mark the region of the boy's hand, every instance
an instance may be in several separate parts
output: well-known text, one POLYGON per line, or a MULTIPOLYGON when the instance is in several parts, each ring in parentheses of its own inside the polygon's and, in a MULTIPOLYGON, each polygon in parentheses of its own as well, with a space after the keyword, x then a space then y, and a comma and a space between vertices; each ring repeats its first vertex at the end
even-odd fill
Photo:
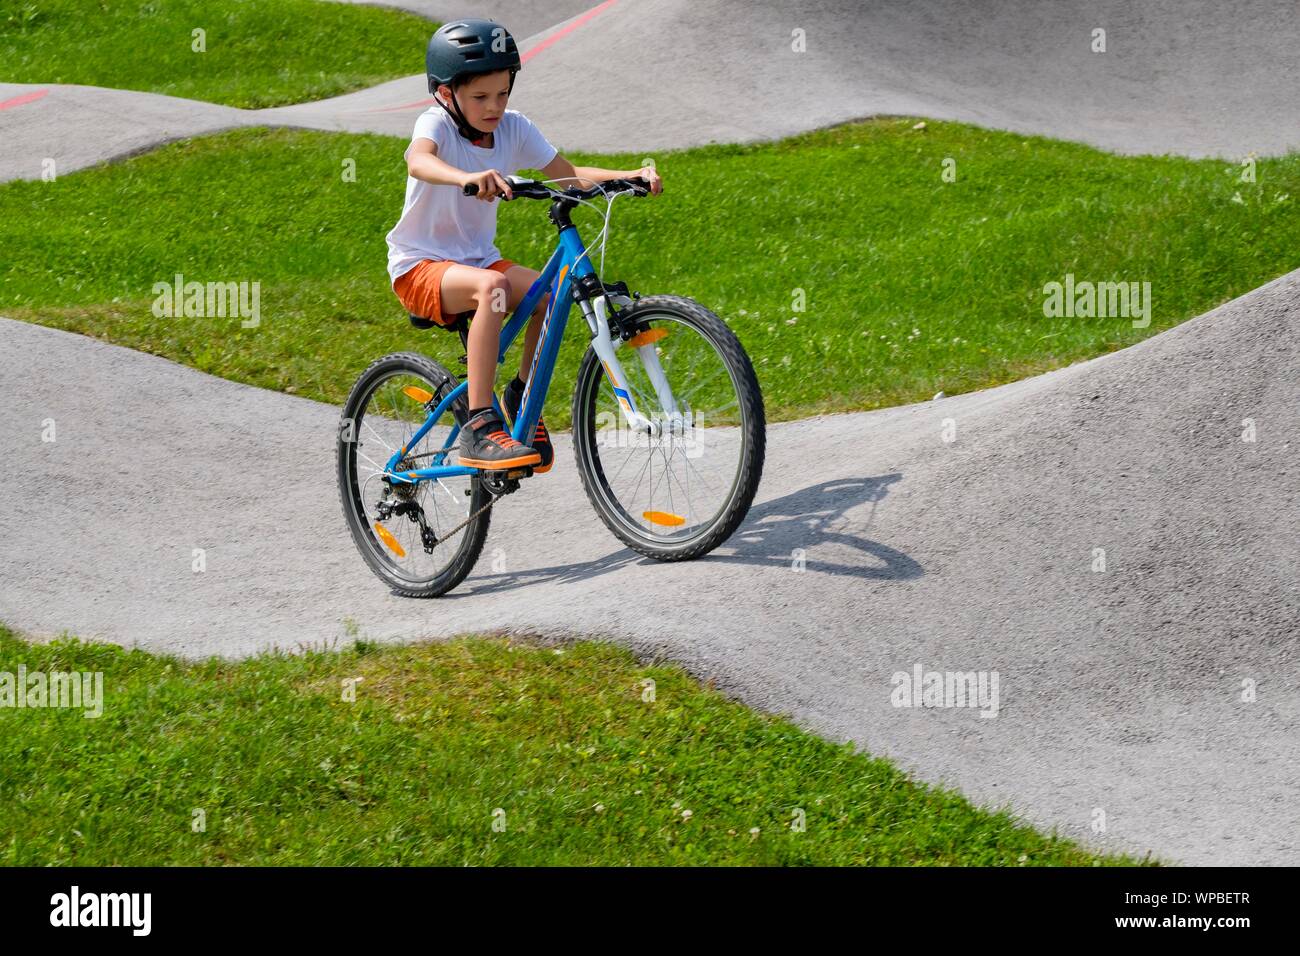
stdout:
POLYGON ((645 166, 635 173, 632 178, 640 177, 648 181, 650 185, 651 193, 655 195, 662 193, 662 182, 661 178, 656 170, 654 166, 645 166))
POLYGON ((472 173, 467 175, 462 186, 471 183, 477 184, 478 191, 474 198, 486 201, 491 201, 499 195, 504 195, 507 200, 513 199, 513 193, 508 183, 497 170, 490 169, 479 173, 472 173))

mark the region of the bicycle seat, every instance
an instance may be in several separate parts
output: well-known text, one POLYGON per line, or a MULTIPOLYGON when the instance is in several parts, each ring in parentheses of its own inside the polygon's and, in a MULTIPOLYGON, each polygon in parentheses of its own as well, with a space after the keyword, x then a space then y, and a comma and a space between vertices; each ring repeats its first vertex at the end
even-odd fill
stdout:
POLYGON ((415 328, 422 329, 432 328, 436 325, 449 330, 454 330, 470 319, 474 313, 473 309, 468 311, 457 314, 456 321, 448 325, 440 325, 432 320, 413 313, 409 314, 409 321, 415 328))

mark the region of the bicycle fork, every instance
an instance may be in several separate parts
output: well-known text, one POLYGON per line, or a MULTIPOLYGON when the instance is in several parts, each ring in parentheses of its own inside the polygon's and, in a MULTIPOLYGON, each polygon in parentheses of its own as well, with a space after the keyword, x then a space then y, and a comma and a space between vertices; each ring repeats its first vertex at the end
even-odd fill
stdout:
MULTIPOLYGON (((638 408, 630 390, 626 386, 628 380, 616 355, 608 323, 608 300, 606 296, 598 296, 588 300, 581 300, 580 305, 593 335, 592 346, 603 366, 615 395, 632 429, 653 437, 659 437, 663 431, 661 423, 648 417, 638 408)), ((684 417, 680 411, 659 359, 654 343, 664 336, 663 330, 651 330, 639 334, 628 340, 628 344, 638 355, 646 371, 672 433, 679 434, 690 425, 689 414, 684 417)))

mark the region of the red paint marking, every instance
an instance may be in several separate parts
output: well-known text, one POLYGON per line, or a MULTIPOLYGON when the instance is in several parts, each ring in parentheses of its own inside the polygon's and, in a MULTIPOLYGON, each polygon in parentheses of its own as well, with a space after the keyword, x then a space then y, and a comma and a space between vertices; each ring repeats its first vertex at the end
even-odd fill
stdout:
POLYGON ((550 37, 521 56, 521 61, 525 63, 529 59, 578 27, 582 25, 616 3, 618 0, 607 0, 587 12, 564 29, 550 37))
MULTIPOLYGON (((562 37, 566 35, 615 4, 618 0, 606 0, 593 8, 563 29, 521 55, 521 65, 525 63, 538 53, 547 48, 562 37)), ((396 111, 433 105, 436 101, 433 97, 399 106, 375 109, 367 112, 381 112, 396 111)))
POLYGON ((0 102, 0 110, 8 109, 26 104, 40 99, 44 97, 49 93, 49 89, 44 89, 21 95, 0 102))

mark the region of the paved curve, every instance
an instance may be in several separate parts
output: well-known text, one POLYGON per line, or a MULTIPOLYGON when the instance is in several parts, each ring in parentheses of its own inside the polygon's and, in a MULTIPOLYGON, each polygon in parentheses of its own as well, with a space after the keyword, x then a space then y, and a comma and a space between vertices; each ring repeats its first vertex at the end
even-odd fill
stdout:
POLYGON ((38 635, 62 630, 189 656, 246 654, 269 647, 340 640, 349 616, 372 638, 404 642, 483 629, 563 637, 606 633, 642 652, 676 659, 753 706, 786 713, 831 739, 851 739, 919 774, 1087 842, 1197 863, 1300 863, 1300 809, 1292 790, 1300 770, 1300 583, 1296 452, 1300 447, 1300 270, 1191 322, 1118 353, 999 388, 908 407, 772 425, 765 478, 748 522, 727 547, 696 563, 656 565, 620 547, 590 510, 575 473, 568 435, 557 435, 557 468, 499 506, 480 567, 457 592, 433 602, 392 598, 364 567, 343 526, 331 469, 336 408, 211 377, 165 360, 43 327, 0 320, 0 441, 8 451, 0 491, 0 619, 38 635), (999 672, 1001 714, 984 720, 971 710, 904 710, 890 706, 891 674, 924 669, 999 672), (1106 811, 1107 833, 1090 832, 1094 807, 1106 811), (206 573, 191 571, 194 547, 206 549, 206 573), (1240 702, 1245 679, 1258 683, 1256 702, 1240 702), (1094 548, 1106 549, 1107 571, 1093 572, 1094 548), (1255 420, 1256 442, 1240 440, 1245 418, 1255 420), (40 441, 46 419, 54 419, 57 441, 40 441), (942 441, 944 419, 955 422, 956 441, 942 441), (805 550, 805 570, 793 570, 794 549, 805 550))
MULTIPOLYGON (((1201 0, 937 0, 922 5, 894 0, 744 0, 608 0, 587 9, 589 0, 564 0, 539 9, 513 0, 487 7, 522 37, 526 64, 511 104, 531 115, 560 149, 653 153, 707 143, 768 140, 872 114, 922 115, 1077 140, 1124 153, 1165 152, 1233 158, 1300 148, 1300 26, 1293 0, 1261 0, 1244 6, 1201 0), (1092 30, 1106 30, 1106 52, 1092 53, 1092 30), (805 50, 793 51, 794 31, 803 31, 805 50)), ((422 73, 346 96, 282 108, 248 111, 150 94, 78 86, 0 85, 0 179, 38 178, 47 156, 65 173, 171 140, 232 127, 267 124, 406 135, 429 96, 422 73)), ((431 14, 445 13, 444 3, 413 1, 396 4, 431 14)), ((422 65, 422 51, 412 51, 412 66, 422 65)))

